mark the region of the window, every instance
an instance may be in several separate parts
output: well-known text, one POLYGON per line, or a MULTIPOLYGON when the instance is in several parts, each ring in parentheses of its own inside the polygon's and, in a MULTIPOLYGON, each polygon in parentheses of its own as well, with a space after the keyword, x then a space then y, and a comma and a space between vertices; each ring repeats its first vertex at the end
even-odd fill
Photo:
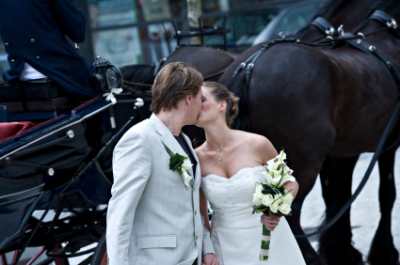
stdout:
POLYGON ((2 77, 3 72, 7 70, 9 67, 9 65, 7 59, 7 53, 6 55, 5 49, 0 37, 0 83, 3 80, 2 77))

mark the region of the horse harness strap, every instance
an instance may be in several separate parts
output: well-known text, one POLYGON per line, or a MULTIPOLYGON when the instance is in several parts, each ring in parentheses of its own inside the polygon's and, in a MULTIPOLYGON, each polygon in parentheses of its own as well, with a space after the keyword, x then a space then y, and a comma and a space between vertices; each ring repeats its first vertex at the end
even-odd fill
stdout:
POLYGON ((250 81, 251 75, 256 62, 261 55, 267 50, 273 46, 277 44, 288 43, 296 43, 305 45, 310 46, 323 46, 321 45, 316 45, 312 43, 309 43, 303 42, 299 39, 289 38, 288 39, 282 38, 284 39, 279 39, 273 40, 264 44, 261 48, 256 51, 251 55, 235 69, 235 70, 232 77, 235 79, 244 69, 245 71, 247 80, 250 81))
POLYGON ((397 30, 399 27, 396 20, 384 11, 382 10, 376 10, 369 18, 376 21, 380 22, 389 28, 395 30, 397 30))
POLYGON ((399 90, 400 90, 400 73, 397 67, 384 55, 380 52, 377 50, 376 46, 372 45, 365 40, 359 39, 357 40, 350 40, 346 42, 352 47, 365 53, 373 55, 376 58, 383 63, 388 70, 389 72, 392 76, 399 90))
POLYGON ((333 36, 337 34, 337 30, 335 28, 328 20, 323 17, 318 17, 312 21, 311 25, 313 25, 314 26, 328 37, 329 36, 333 36))
POLYGON ((239 105, 240 111, 238 117, 235 122, 235 127, 245 129, 251 125, 246 123, 242 118, 247 115, 247 109, 248 93, 253 70, 257 61, 263 53, 273 46, 279 44, 290 43, 294 43, 311 47, 323 47, 332 46, 331 40, 328 42, 323 42, 315 43, 305 42, 298 38, 280 38, 282 39, 277 39, 267 42, 261 46, 261 48, 256 51, 252 54, 244 61, 238 65, 232 76, 231 82, 229 83, 228 87, 233 88, 233 85, 238 82, 244 82, 244 84, 239 86, 239 91, 232 90, 242 99, 239 101, 239 105), (244 79, 239 79, 244 70, 244 79))
POLYGON ((233 85, 239 82, 239 91, 232 90, 240 97, 239 106, 240 111, 238 117, 235 121, 235 127, 243 129, 247 129, 250 125, 247 120, 242 119, 246 116, 248 109, 248 93, 251 79, 253 71, 255 64, 258 59, 266 50, 275 45, 281 43, 300 43, 300 39, 278 39, 266 43, 259 49, 249 56, 246 60, 241 63, 237 67, 234 72, 230 83, 227 87, 233 88, 233 85), (244 79, 240 79, 242 71, 244 74, 244 79), (240 83, 243 82, 243 84, 240 83))
MULTIPOLYGON (((363 52, 372 55, 382 62, 388 70, 392 76, 395 82, 398 89, 400 90, 400 71, 397 65, 393 64, 385 55, 378 51, 378 49, 373 45, 369 43, 364 39, 361 38, 359 39, 348 40, 347 42, 350 46, 363 52)), ((398 30, 398 25, 395 19, 383 11, 381 10, 376 10, 369 18, 369 19, 378 21, 383 24, 388 28, 395 31, 397 37, 400 37, 398 30)), ((362 32, 359 36, 363 36, 362 32)))

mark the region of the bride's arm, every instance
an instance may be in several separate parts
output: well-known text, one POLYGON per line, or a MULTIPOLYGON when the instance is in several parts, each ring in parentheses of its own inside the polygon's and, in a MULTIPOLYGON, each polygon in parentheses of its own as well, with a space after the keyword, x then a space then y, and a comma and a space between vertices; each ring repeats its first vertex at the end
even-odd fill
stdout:
POLYGON ((208 210, 207 199, 201 189, 200 192, 200 210, 203 220, 204 227, 208 229, 208 231, 211 231, 211 226, 209 220, 208 214, 208 210))
POLYGON ((202 252, 203 258, 203 264, 206 265, 219 265, 218 258, 216 257, 214 248, 212 243, 210 234, 211 228, 211 226, 208 217, 208 207, 206 198, 203 192, 200 189, 200 210, 203 220, 203 225, 204 229, 203 234, 203 248, 202 252))
MULTIPOLYGON (((262 136, 259 136, 257 140, 257 145, 255 145, 257 149, 257 151, 256 151, 260 157, 261 162, 264 164, 271 159, 278 155, 278 154, 275 148, 271 142, 266 138, 262 136)), ((289 181, 284 184, 285 189, 293 194, 294 198, 297 195, 299 188, 297 181, 289 181)))
MULTIPOLYGON (((271 142, 264 136, 260 136, 255 139, 255 144, 256 152, 262 164, 264 164, 278 155, 277 151, 271 142)), ((279 222, 281 217, 276 215, 266 215, 264 214, 261 218, 261 222, 271 231, 275 229, 279 222)), ((297 181, 289 181, 284 184, 285 189, 293 194, 294 198, 297 195, 299 188, 297 181)))

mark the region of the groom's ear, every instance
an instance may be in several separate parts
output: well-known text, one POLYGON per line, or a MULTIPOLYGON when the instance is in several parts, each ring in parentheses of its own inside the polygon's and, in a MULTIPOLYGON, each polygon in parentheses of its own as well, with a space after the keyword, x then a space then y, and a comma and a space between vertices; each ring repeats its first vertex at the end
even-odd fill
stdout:
POLYGON ((190 106, 191 105, 193 100, 193 96, 191 95, 189 95, 184 98, 185 102, 186 105, 190 106))

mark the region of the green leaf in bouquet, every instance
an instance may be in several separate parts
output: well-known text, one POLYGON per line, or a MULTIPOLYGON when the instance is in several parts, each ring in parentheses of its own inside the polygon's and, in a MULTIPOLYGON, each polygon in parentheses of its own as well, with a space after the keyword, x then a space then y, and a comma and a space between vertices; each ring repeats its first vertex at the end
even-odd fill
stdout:
POLYGON ((180 169, 185 159, 185 157, 177 153, 176 153, 172 156, 171 157, 169 165, 170 169, 175 171, 180 169))
POLYGON ((259 206, 253 206, 253 214, 256 213, 263 213, 268 210, 267 207, 263 206, 265 205, 261 205, 259 206))
POLYGON ((283 193, 284 191, 283 187, 274 187, 266 185, 263 185, 263 189, 262 193, 265 194, 269 194, 274 195, 283 193))

